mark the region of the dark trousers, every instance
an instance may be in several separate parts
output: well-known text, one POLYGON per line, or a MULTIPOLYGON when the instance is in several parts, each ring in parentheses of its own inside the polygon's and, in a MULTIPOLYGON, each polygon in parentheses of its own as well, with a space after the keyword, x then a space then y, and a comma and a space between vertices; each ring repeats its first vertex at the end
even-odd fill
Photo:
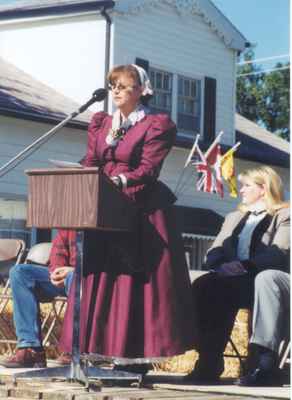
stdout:
POLYGON ((195 312, 195 326, 197 349, 200 355, 200 360, 210 367, 210 365, 216 365, 216 361, 222 363, 223 353, 231 333, 236 315, 240 308, 252 308, 254 293, 254 276, 248 274, 231 277, 221 277, 214 273, 208 273, 194 280, 192 286, 192 290, 195 312))

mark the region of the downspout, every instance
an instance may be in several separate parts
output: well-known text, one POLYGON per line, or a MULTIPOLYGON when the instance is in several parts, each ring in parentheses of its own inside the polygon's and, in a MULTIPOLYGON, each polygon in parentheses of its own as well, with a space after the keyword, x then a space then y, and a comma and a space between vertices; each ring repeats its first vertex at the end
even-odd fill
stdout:
MULTIPOLYGON (((104 82, 104 87, 106 87, 107 83, 107 76, 109 71, 110 63, 110 53, 111 33, 111 27, 112 21, 108 13, 107 12, 106 8, 102 8, 101 15, 105 18, 106 22, 105 44, 105 61, 104 82)), ((108 102, 108 97, 107 97, 104 102, 104 111, 107 112, 109 107, 108 102)))

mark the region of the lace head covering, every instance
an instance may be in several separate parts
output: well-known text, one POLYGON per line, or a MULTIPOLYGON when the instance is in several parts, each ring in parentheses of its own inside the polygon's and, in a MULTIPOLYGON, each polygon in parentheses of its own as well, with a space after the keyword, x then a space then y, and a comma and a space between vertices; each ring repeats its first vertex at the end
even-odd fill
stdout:
POLYGON ((146 71, 141 67, 135 64, 132 64, 133 67, 137 70, 141 83, 141 85, 143 89, 142 96, 151 95, 153 95, 153 91, 151 83, 148 75, 146 71))

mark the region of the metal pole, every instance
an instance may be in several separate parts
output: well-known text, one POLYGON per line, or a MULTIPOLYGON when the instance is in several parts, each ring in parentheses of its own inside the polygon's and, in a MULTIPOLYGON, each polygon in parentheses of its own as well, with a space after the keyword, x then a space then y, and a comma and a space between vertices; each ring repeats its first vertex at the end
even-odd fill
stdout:
POLYGON ((7 174, 7 173, 22 161, 29 155, 36 151, 39 147, 45 143, 54 135, 65 125, 72 119, 79 114, 77 112, 73 112, 57 125, 28 146, 5 164, 0 168, 0 178, 7 174))

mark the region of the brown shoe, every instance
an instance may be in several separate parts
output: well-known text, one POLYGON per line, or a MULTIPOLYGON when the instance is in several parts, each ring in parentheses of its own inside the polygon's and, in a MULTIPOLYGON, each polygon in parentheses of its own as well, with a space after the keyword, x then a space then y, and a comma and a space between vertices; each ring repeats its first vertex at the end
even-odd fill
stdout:
POLYGON ((72 360, 72 355, 69 353, 67 353, 63 352, 55 361, 54 359, 54 364, 56 364, 61 366, 70 365, 72 360))
POLYGON ((0 365, 1 365, 7 368, 42 368, 46 367, 46 356, 44 351, 36 351, 32 348, 21 348, 16 350, 15 354, 10 357, 0 361, 0 365))

